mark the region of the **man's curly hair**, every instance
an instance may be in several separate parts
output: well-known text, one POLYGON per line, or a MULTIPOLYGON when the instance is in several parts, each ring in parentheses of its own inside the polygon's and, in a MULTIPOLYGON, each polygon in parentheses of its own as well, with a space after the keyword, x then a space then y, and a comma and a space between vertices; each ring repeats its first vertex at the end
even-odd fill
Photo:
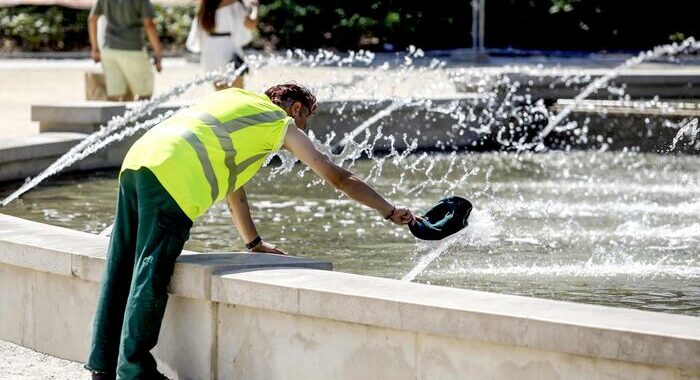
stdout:
POLYGON ((309 110, 311 115, 317 111, 317 101, 315 96, 307 87, 295 84, 296 83, 286 83, 284 84, 279 84, 271 87, 265 91, 265 95, 275 104, 283 108, 289 107, 295 102, 299 102, 309 110))

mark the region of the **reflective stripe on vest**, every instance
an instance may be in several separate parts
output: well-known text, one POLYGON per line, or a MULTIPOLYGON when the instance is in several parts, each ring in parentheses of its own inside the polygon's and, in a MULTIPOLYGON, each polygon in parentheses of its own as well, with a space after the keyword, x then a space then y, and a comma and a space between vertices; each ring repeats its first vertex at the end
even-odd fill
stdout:
POLYGON ((189 108, 179 112, 148 131, 131 146, 122 165, 122 170, 148 168, 155 174, 159 181, 182 209, 193 221, 200 216, 214 203, 248 182, 260 167, 269 153, 281 149, 286 129, 295 124, 284 110, 271 102, 265 95, 238 89, 227 89, 210 94, 189 108))
MULTIPOLYGON (((254 163, 266 156, 267 154, 260 154, 249 158, 245 160, 239 165, 235 164, 236 151, 231 140, 230 133, 258 124, 271 122, 287 117, 286 113, 279 111, 268 111, 257 114, 244 116, 233 119, 225 123, 221 123, 217 118, 210 114, 205 112, 201 112, 196 114, 186 115, 186 117, 191 117, 198 120, 210 128, 216 137, 225 156, 224 161, 226 166, 229 170, 227 192, 234 188, 238 174, 254 163)), ((194 150, 201 165, 207 180, 212 191, 210 191, 212 202, 216 201, 219 195, 219 184, 210 159, 204 146, 197 136, 190 130, 186 130, 181 135, 190 145, 194 150)))

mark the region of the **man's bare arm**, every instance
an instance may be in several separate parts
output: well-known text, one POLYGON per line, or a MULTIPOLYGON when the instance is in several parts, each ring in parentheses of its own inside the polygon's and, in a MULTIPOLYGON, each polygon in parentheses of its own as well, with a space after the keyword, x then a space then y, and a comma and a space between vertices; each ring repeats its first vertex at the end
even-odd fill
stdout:
POLYGON ((415 222, 415 218, 411 211, 405 208, 396 208, 372 188, 352 173, 336 165, 326 156, 317 150, 307 136, 297 128, 290 127, 285 135, 284 146, 312 170, 334 187, 360 203, 374 209, 383 217, 389 217, 395 224, 407 224, 415 222))
POLYGON ((227 196, 227 204, 233 220, 243 240, 247 243, 255 239, 258 233, 251 216, 246 194, 242 187, 227 196))
MULTIPOLYGON (((233 220, 244 242, 248 243, 254 240, 259 235, 252 219, 245 191, 242 187, 227 196, 227 204, 233 220)), ((287 254, 283 251, 278 249, 272 244, 263 241, 252 249, 254 252, 265 252, 279 254, 287 254)))
POLYGON ((161 62, 162 56, 162 50, 155 24, 151 18, 145 18, 143 21, 145 31, 147 35, 149 41, 153 50, 153 56, 155 60, 154 64, 158 72, 161 72, 162 68, 161 62))
POLYGON ((100 62, 101 59, 100 54, 99 45, 97 39, 97 26, 99 15, 91 13, 88 18, 88 31, 89 39, 91 47, 91 55, 92 59, 96 62, 100 62))

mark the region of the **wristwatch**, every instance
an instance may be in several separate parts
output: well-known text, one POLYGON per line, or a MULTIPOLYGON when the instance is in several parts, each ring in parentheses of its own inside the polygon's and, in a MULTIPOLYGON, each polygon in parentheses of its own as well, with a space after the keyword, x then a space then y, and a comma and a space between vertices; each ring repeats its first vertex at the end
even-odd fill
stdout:
POLYGON ((251 250, 261 243, 262 242, 262 238, 258 235, 257 237, 250 242, 245 245, 246 249, 251 250))

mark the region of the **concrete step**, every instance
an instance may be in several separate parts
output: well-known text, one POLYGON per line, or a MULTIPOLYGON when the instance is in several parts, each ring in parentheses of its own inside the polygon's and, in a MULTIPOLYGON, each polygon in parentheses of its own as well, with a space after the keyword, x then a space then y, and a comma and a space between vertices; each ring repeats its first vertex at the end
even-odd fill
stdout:
MULTIPOLYGON (((668 99, 691 98, 700 98, 700 70, 681 70, 677 71, 661 70, 628 70, 610 81, 609 85, 616 88, 624 88, 624 93, 632 98, 643 99, 650 99, 657 97, 668 99)), ((575 98, 588 84, 610 72, 606 69, 581 69, 574 71, 564 69, 558 70, 544 69, 542 70, 529 70, 525 72, 517 72, 499 71, 491 74, 508 76, 511 83, 519 82, 521 85, 518 92, 524 94, 530 94, 535 99, 543 99, 548 102, 564 98, 575 98)), ((461 92, 472 92, 476 85, 476 80, 468 78, 455 80, 456 89, 461 92)), ((604 88, 588 96, 592 99, 601 99, 618 98, 619 94, 612 94, 604 88)))

